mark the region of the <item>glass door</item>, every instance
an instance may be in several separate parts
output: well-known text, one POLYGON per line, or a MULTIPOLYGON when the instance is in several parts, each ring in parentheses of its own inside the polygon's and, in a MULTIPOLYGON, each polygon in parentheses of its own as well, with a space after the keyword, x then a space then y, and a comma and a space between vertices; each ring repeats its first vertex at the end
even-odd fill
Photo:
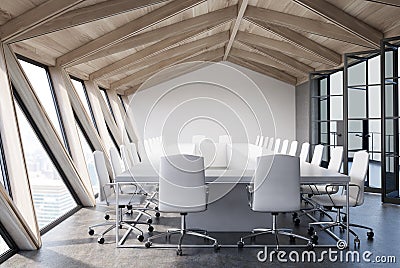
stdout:
POLYGON ((384 156, 382 163, 382 201, 385 202, 400 204, 399 189, 399 136, 399 102, 400 94, 398 93, 399 69, 399 55, 398 51, 400 44, 400 37, 395 38, 385 39, 382 42, 381 57, 381 76, 385 78, 381 80, 382 103, 384 118, 382 123, 383 135, 382 140, 384 156))
POLYGON ((346 137, 344 144, 344 172, 348 174, 352 164, 354 153, 361 150, 366 150, 369 154, 370 161, 368 174, 365 183, 366 190, 375 192, 379 192, 381 187, 381 154, 382 156, 381 144, 382 130, 381 132, 380 69, 380 50, 369 51, 345 54, 344 73, 344 101, 345 107, 344 112, 346 137))

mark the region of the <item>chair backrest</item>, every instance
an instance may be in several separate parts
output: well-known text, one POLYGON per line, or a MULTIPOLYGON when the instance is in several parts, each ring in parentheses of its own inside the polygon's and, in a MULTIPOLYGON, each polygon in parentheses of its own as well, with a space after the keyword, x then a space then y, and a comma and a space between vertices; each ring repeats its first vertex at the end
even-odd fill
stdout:
POLYGON ((137 148, 135 143, 129 143, 127 147, 131 157, 133 161, 134 166, 135 165, 139 163, 140 163, 140 159, 139 157, 137 148))
POLYGON ((357 206, 362 205, 364 201, 364 188, 365 178, 367 174, 369 163, 369 156, 368 152, 364 151, 359 151, 354 154, 352 165, 349 175, 350 177, 350 184, 354 184, 359 187, 350 186, 349 191, 349 196, 357 200, 356 203, 357 206))
POLYGON ((266 147, 268 151, 272 152, 273 151, 274 139, 272 136, 269 140, 268 146, 266 147))
POLYGON ((260 139, 260 135, 257 135, 255 143, 255 145, 257 145, 258 147, 260 139))
POLYGON ((129 168, 133 167, 134 163, 128 150, 126 146, 124 145, 120 145, 120 149, 121 157, 123 161, 124 165, 126 169, 131 169, 129 168))
POLYGON ((292 156, 296 156, 298 145, 298 141, 294 140, 295 141, 292 141, 288 154, 288 155, 292 156))
POLYGON ((275 145, 274 150, 273 150, 275 154, 279 153, 279 151, 281 140, 279 137, 277 140, 276 138, 275 145))
POLYGON ((150 154, 151 152, 150 143, 149 145, 149 140, 147 139, 142 143, 144 143, 144 147, 146 154, 150 154))
POLYGON ((93 153, 96 172, 97 174, 97 178, 99 183, 100 191, 99 195, 100 201, 104 201, 106 198, 112 194, 112 191, 110 187, 104 187, 106 184, 110 182, 105 159, 104 155, 102 151, 94 151, 93 153))
POLYGON ((282 142, 282 146, 280 152, 280 154, 287 154, 288 146, 289 142, 287 139, 282 142))
POLYGON ((301 151, 299 157, 301 162, 306 162, 307 160, 307 156, 308 158, 310 144, 308 142, 304 142, 301 147, 301 151))
POLYGON ((259 142, 258 146, 263 146, 264 142, 264 136, 261 136, 259 142))
POLYGON ((188 155, 178 155, 161 157, 160 163, 159 192, 159 210, 163 212, 176 212, 180 213, 204 211, 206 208, 206 192, 204 166, 204 161, 203 157, 188 155))
POLYGON ((197 155, 201 154, 200 153, 200 144, 206 137, 203 135, 194 135, 192 138, 192 142, 195 146, 195 151, 193 152, 197 155))
POLYGON ((114 178, 123 172, 122 161, 117 149, 115 147, 111 147, 109 151, 110 153, 110 157, 113 174, 113 178, 114 178))
POLYGON ((343 148, 342 146, 338 146, 331 149, 331 155, 328 167, 329 170, 332 170, 338 172, 340 171, 342 165, 343 155, 343 148))
POLYGON ((265 137, 264 140, 263 144, 262 144, 259 146, 266 147, 268 146, 269 138, 270 137, 265 137))
POLYGON ((320 166, 322 159, 323 154, 324 146, 320 144, 319 144, 315 146, 311 162, 311 164, 316 166, 320 166))
POLYGON ((253 211, 272 212, 287 212, 300 210, 300 165, 299 159, 300 158, 286 155, 265 155, 257 158, 257 165, 254 178, 254 191, 252 207, 253 211))
POLYGON ((219 143, 230 144, 232 143, 232 140, 230 136, 228 135, 223 135, 219 136, 219 143))

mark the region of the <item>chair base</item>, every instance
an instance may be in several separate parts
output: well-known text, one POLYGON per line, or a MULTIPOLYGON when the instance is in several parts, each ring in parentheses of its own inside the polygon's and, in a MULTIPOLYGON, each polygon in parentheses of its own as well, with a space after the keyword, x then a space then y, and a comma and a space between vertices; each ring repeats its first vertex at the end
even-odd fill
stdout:
POLYGON ((253 229, 252 234, 243 237, 239 240, 237 244, 239 248, 243 248, 245 244, 244 240, 250 238, 254 239, 258 236, 266 234, 271 234, 275 235, 276 245, 276 250, 279 250, 279 240, 278 235, 290 236, 290 242, 294 242, 296 238, 301 239, 307 241, 306 245, 307 249, 312 250, 314 247, 314 245, 310 239, 300 235, 294 234, 291 229, 285 228, 276 228, 277 224, 276 223, 277 214, 273 213, 272 215, 273 219, 273 224, 272 228, 266 228, 268 229, 260 228, 253 229))
POLYGON ((167 232, 163 233, 153 236, 149 237, 146 242, 145 245, 146 248, 150 248, 152 244, 152 240, 162 237, 166 237, 168 240, 172 234, 180 234, 179 241, 177 247, 177 255, 182 255, 182 244, 184 236, 189 235, 190 235, 206 239, 213 242, 213 245, 215 250, 219 250, 220 246, 215 238, 208 236, 206 230, 196 229, 187 229, 186 226, 186 217, 187 213, 181 213, 181 228, 179 229, 168 229, 167 232), (199 231, 204 233, 203 234, 198 232, 195 231, 199 231))

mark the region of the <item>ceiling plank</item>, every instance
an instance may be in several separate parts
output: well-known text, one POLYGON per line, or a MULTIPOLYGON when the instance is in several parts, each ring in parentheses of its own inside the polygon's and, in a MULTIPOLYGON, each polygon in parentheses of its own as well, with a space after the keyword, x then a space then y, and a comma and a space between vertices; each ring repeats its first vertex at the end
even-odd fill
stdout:
POLYGON ((172 72, 168 71, 162 72, 155 82, 151 81, 147 82, 146 80, 160 70, 158 69, 142 78, 141 80, 146 81, 145 85, 143 82, 134 85, 130 88, 122 92, 125 95, 129 95, 135 92, 139 89, 141 90, 146 89, 174 78, 199 69, 208 64, 212 61, 219 61, 223 59, 224 53, 224 48, 222 47, 212 50, 203 52, 194 56, 189 57, 181 61, 173 63, 169 67, 179 64, 190 62, 191 64, 190 66, 186 65, 182 66, 182 68, 174 68, 172 72))
POLYGON ((305 50, 330 62, 331 64, 336 65, 340 65, 342 61, 341 55, 333 51, 302 35, 288 28, 276 25, 272 25, 259 20, 251 19, 251 22, 274 34, 295 45, 300 48, 305 50))
POLYGON ((10 38, 15 38, 24 33, 30 29, 37 27, 42 24, 50 20, 55 17, 59 16, 67 11, 74 6, 84 1, 85 0, 65 0, 61 1, 57 0, 49 0, 38 6, 10 20, 6 23, 0 27, 0 33, 1 41, 5 42, 9 42, 10 38))
POLYGON ((342 41, 353 44, 370 48, 377 48, 369 42, 362 38, 357 35, 353 35, 353 33, 343 29, 334 24, 293 15, 292 14, 284 13, 257 7, 249 6, 246 11, 245 16, 246 17, 252 18, 269 23, 284 26, 288 28, 300 31, 306 32, 333 39, 342 41))
POLYGON ((268 66, 264 66, 255 62, 244 59, 245 58, 237 57, 236 57, 232 55, 228 57, 228 61, 243 67, 254 71, 265 75, 276 79, 289 84, 294 85, 295 85, 297 81, 296 77, 294 77, 275 68, 268 66))
POLYGON ((238 2, 238 6, 240 6, 237 17, 235 21, 235 23, 231 32, 230 38, 227 45, 223 59, 224 60, 226 60, 232 47, 234 41, 243 17, 245 13, 246 9, 248 5, 248 0, 241 0, 238 2))
POLYGON ((367 1, 374 2, 382 4, 389 5, 397 7, 400 7, 400 1, 396 0, 365 0, 367 1))
POLYGON ((88 56, 81 60, 77 60, 74 64, 78 64, 97 59, 134 48, 143 45, 157 41, 158 42, 164 39, 184 33, 186 33, 200 29, 204 29, 211 26, 222 24, 235 18, 237 13, 237 6, 231 6, 226 8, 225 8, 202 15, 166 26, 150 31, 144 33, 140 33, 129 38, 119 43, 108 48, 88 56))
POLYGON ((117 89, 120 87, 130 83, 135 80, 139 77, 138 73, 142 73, 146 74, 148 66, 155 66, 155 68, 161 69, 166 66, 176 61, 181 60, 188 57, 194 53, 197 53, 201 51, 216 45, 227 41, 229 36, 228 32, 226 31, 214 35, 191 42, 168 50, 160 54, 157 54, 138 63, 135 67, 142 69, 122 79, 110 84, 111 89, 117 89))
POLYGON ((380 45, 380 41, 383 37, 383 33, 369 25, 363 21, 356 18, 347 13, 341 9, 328 2, 324 0, 293 0, 297 3, 330 21, 336 25, 362 38, 373 45, 379 47, 380 45))
POLYGON ((107 1, 69 11, 51 20, 46 22, 41 25, 22 34, 16 38, 13 38, 13 42, 21 41, 27 39, 39 36, 83 24, 127 12, 160 3, 167 1, 168 0, 138 0, 134 1, 130 0, 114 0, 112 1, 107 1))
POLYGON ((264 48, 258 45, 258 43, 250 43, 247 41, 243 42, 240 42, 267 55, 268 56, 285 65, 289 68, 302 72, 305 74, 307 74, 310 72, 314 71, 314 68, 297 60, 278 51, 276 51, 264 48))
POLYGON ((257 50, 257 52, 251 52, 236 48, 232 48, 231 52, 233 57, 234 56, 244 58, 262 64, 274 67, 274 68, 290 73, 293 77, 293 74, 295 74, 294 76, 301 76, 305 75, 305 73, 291 68, 289 69, 287 65, 282 63, 278 61, 274 58, 264 54, 259 54, 257 50))
POLYGON ((205 1, 206 0, 180 0, 178 1, 174 1, 130 22, 108 33, 85 44, 57 58, 56 63, 60 66, 67 66, 79 59, 87 57, 89 55, 118 43, 126 39, 151 26, 169 18, 188 9, 205 1))
POLYGON ((332 64, 331 62, 324 59, 306 51, 302 49, 300 49, 296 46, 290 43, 258 35, 245 32, 239 31, 237 35, 237 40, 244 43, 248 42, 250 44, 256 44, 261 47, 277 51, 283 51, 289 55, 306 59, 317 62, 328 64, 332 64))

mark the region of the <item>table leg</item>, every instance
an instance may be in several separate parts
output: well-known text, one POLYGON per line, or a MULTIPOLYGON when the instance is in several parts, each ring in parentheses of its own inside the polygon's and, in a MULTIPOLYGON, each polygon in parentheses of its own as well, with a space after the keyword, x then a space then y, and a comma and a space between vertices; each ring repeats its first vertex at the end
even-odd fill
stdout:
POLYGON ((347 182, 346 185, 346 218, 346 237, 347 247, 349 247, 350 239, 349 222, 350 224, 350 215, 349 210, 350 212, 349 203, 349 182, 347 182))

